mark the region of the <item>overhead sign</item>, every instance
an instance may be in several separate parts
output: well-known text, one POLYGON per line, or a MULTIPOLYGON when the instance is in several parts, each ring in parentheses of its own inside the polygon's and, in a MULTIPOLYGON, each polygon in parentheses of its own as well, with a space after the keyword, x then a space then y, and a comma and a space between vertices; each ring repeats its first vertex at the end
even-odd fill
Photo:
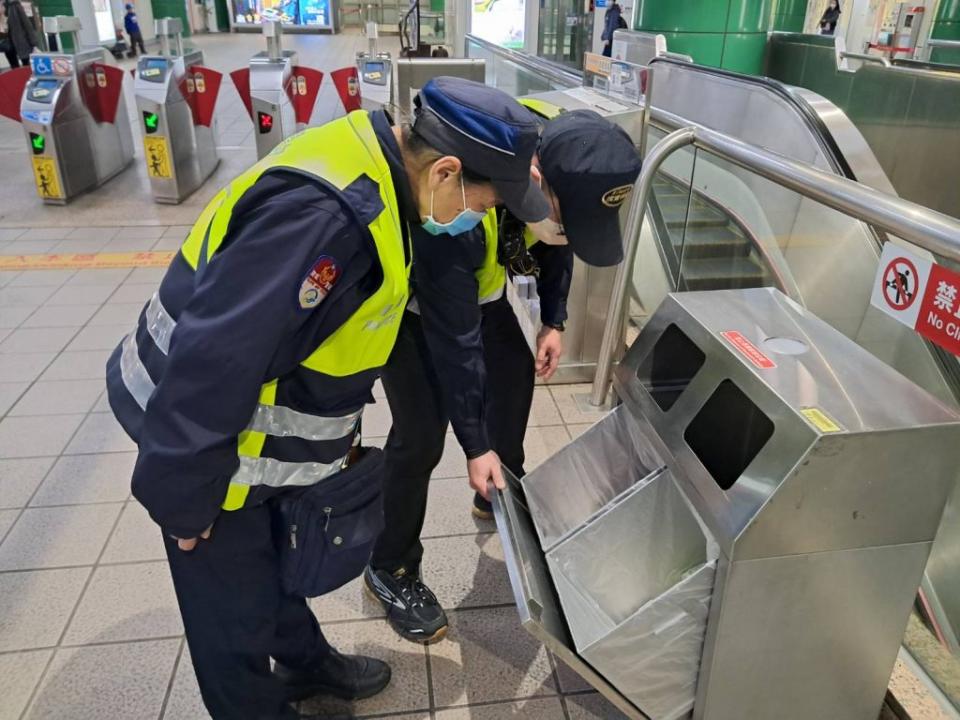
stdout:
POLYGON ((954 272, 889 241, 884 247, 871 299, 872 305, 891 317, 913 329, 922 336, 956 355, 960 355, 960 273, 954 272))

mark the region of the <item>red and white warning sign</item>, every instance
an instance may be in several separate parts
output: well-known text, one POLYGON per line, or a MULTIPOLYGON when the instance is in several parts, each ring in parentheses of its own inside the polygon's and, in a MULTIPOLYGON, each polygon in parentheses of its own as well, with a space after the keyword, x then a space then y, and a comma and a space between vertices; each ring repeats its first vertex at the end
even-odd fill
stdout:
POLYGON ((733 330, 719 332, 719 333, 724 338, 737 350, 755 366, 760 369, 767 370, 777 368, 776 363, 766 355, 740 332, 733 330))
POLYGON ((884 246, 870 304, 914 330, 924 337, 954 354, 960 355, 960 273, 953 272, 894 243, 889 242, 884 246))

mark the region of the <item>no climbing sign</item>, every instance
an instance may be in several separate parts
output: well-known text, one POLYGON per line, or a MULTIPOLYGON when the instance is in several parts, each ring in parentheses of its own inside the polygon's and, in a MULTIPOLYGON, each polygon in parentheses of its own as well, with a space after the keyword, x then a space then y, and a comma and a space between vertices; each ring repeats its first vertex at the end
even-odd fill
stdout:
POLYGON ((915 254, 890 242, 884 246, 870 304, 914 330, 924 337, 956 355, 960 355, 960 275, 915 254))

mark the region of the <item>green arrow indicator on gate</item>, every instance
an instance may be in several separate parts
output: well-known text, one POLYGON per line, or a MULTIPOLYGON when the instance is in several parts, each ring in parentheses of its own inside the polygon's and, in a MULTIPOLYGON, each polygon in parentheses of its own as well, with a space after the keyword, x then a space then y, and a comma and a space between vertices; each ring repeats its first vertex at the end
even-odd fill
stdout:
POLYGON ((35 133, 30 133, 30 137, 33 151, 34 154, 42 154, 45 149, 45 138, 43 135, 35 133))
POLYGON ((157 132, 159 119, 158 114, 144 111, 143 114, 145 129, 148 134, 157 132))

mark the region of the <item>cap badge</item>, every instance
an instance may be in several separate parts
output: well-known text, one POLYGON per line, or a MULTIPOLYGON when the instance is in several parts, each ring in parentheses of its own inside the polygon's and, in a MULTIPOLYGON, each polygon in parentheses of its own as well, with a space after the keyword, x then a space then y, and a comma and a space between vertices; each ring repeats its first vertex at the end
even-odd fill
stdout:
POLYGON ((626 184, 628 185, 619 186, 608 191, 602 196, 601 200, 604 205, 611 208, 616 208, 623 204, 627 197, 633 189, 633 184, 626 184))

